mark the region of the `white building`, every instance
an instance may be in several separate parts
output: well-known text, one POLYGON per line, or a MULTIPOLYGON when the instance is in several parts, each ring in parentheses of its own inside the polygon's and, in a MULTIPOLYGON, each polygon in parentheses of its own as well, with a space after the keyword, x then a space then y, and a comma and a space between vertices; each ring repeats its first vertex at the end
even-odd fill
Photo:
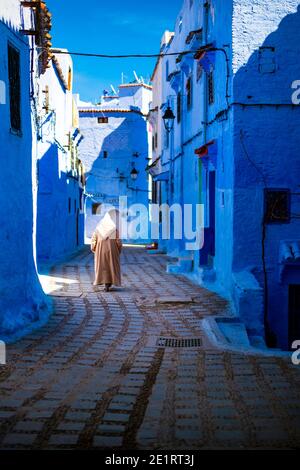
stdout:
POLYGON ((84 138, 79 147, 80 157, 85 167, 86 173, 86 237, 90 237, 108 204, 119 206, 119 196, 128 196, 128 205, 141 203, 148 207, 149 197, 148 179, 146 169, 148 163, 149 147, 146 116, 148 112, 152 94, 152 87, 141 82, 120 85, 118 95, 107 95, 103 96, 99 105, 95 106, 79 102, 80 126, 84 138))

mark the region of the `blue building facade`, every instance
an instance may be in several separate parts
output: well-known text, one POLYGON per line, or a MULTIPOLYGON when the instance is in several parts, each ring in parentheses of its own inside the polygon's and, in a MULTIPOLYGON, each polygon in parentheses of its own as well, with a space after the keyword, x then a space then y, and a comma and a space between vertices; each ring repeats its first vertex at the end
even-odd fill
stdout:
POLYGON ((72 94, 73 66, 71 57, 67 53, 53 57, 50 66, 39 78, 38 84, 40 92, 37 98, 38 108, 36 158, 37 192, 37 231, 36 241, 38 261, 42 263, 52 261, 74 251, 83 246, 84 242, 84 170, 78 155, 78 146, 83 137, 79 129, 79 114, 72 94))
MULTIPOLYGON (((141 82, 119 85, 118 95, 104 95, 101 100, 101 104, 94 106, 88 103, 78 102, 80 118, 80 129, 84 136, 79 148, 79 155, 85 167, 86 185, 86 203, 85 216, 86 238, 89 239, 109 205, 119 207, 119 196, 127 197, 127 207, 140 203, 148 210, 149 198, 148 176, 146 170, 148 162, 149 149, 146 114, 148 113, 152 91, 151 87, 141 82)), ((148 234, 141 234, 141 241, 148 241, 148 234)), ((132 239, 129 226, 128 238, 132 239)), ((147 213, 144 219, 148 219, 147 213)))
MULTIPOLYGON (((154 177, 165 202, 202 203, 204 208, 204 244, 202 249, 187 253, 181 240, 170 240, 164 248, 177 259, 177 263, 169 266, 169 272, 184 272, 198 282, 220 293, 229 299, 236 314, 243 320, 250 335, 264 337, 268 345, 289 349, 293 340, 300 338, 300 211, 299 178, 300 174, 299 133, 300 108, 292 102, 292 82, 300 77, 299 57, 300 13, 297 0, 273 1, 271 5, 261 1, 232 0, 225 5, 221 0, 185 1, 177 19, 173 38, 162 46, 165 52, 191 50, 190 54, 162 58, 161 71, 161 101, 158 107, 165 109, 170 104, 176 117, 173 129, 161 149, 158 163, 153 162, 154 177), (163 177, 166 169, 168 178, 163 177)), ((158 122, 153 111, 151 121, 158 122)))
POLYGON ((20 2, 16 0, 3 0, 1 4, 0 23, 0 153, 2 180, 2 186, 0 198, 0 218, 1 222, 0 241, 1 250, 0 261, 0 338, 6 340, 22 333, 31 325, 47 318, 48 308, 37 274, 34 256, 34 204, 32 170, 32 137, 30 95, 30 47, 28 39, 20 31, 24 26, 20 13, 20 2))

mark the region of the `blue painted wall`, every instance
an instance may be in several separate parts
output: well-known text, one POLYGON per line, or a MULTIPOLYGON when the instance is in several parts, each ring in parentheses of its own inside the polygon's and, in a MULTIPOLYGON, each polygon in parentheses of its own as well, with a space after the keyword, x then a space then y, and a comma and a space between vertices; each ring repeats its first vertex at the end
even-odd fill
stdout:
POLYGON ((82 190, 78 183, 78 179, 71 176, 64 172, 59 172, 59 148, 53 143, 47 151, 38 161, 38 177, 39 183, 38 187, 37 208, 37 252, 38 260, 42 263, 46 261, 52 261, 81 247, 84 242, 83 188, 82 190))
POLYGON ((39 88, 40 92, 37 97, 38 109, 38 121, 36 149, 37 187, 37 231, 36 238, 38 263, 42 264, 46 262, 51 262, 82 247, 84 243, 84 204, 83 187, 81 175, 82 168, 78 160, 78 143, 81 137, 79 129, 79 118, 77 109, 72 96, 72 84, 73 66, 71 57, 67 54, 55 58, 44 74, 39 77, 39 88), (70 81, 70 87, 66 86, 70 81), (47 103, 45 107, 45 98, 47 103))
MULTIPOLYGON (((245 323, 250 334, 267 336, 268 343, 286 349, 290 347, 288 335, 289 321, 288 290, 290 284, 300 284, 300 265, 295 261, 289 266, 280 259, 281 245, 287 241, 300 239, 300 220, 294 216, 288 224, 267 225, 264 233, 263 229, 265 188, 287 188, 293 193, 299 192, 300 160, 299 148, 300 144, 299 126, 300 108, 292 105, 292 82, 300 77, 299 55, 300 13, 297 0, 265 2, 261 0, 235 0, 229 1, 211 0, 207 2, 193 2, 194 12, 189 1, 185 1, 176 22, 174 39, 166 50, 171 52, 188 48, 186 38, 189 31, 202 28, 202 45, 211 44, 222 50, 207 54, 205 60, 201 60, 202 72, 197 81, 197 59, 191 65, 187 60, 168 59, 170 72, 177 72, 177 79, 168 81, 162 72, 164 100, 169 99, 176 116, 176 92, 182 92, 182 118, 179 124, 175 121, 169 149, 163 149, 162 160, 166 162, 175 161, 170 166, 170 183, 165 199, 181 202, 203 202, 205 217, 205 243, 202 251, 190 253, 191 262, 187 270, 184 259, 187 255, 180 241, 167 243, 167 253, 178 257, 179 263, 168 268, 171 273, 189 271, 189 276, 230 299, 234 310, 245 323), (188 110, 185 105, 187 66, 193 78, 193 110, 188 110), (208 156, 199 160, 195 153, 195 149, 212 141, 214 145, 208 147, 208 156), (208 70, 213 72, 214 100, 208 103, 208 70), (212 196, 213 171, 217 188, 212 196), (210 223, 214 218, 215 222, 214 234, 210 223)), ((291 196, 291 214, 300 214, 300 199, 296 194, 291 196)))
POLYGON ((31 325, 47 316, 47 307, 44 294, 39 283, 36 271, 33 252, 33 204, 32 181, 32 141, 30 95, 29 48, 28 42, 18 31, 20 22, 19 11, 19 2, 11 2, 5 13, 11 13, 11 18, 0 19, 0 79, 5 90, 5 100, 0 100, 0 158, 2 179, 0 197, 0 217, 1 223, 0 244, 0 339, 11 339, 31 325), (21 120, 22 124, 21 133, 17 134, 12 132, 10 128, 10 116, 8 70, 8 58, 7 53, 8 41, 20 52, 21 90, 21 120))
MULTIPOLYGON (((261 287, 268 287, 265 305, 269 328, 271 343, 284 348, 290 347, 288 332, 289 320, 288 289, 289 283, 300 284, 300 268, 299 263, 287 269, 287 277, 280 280, 280 246, 282 242, 300 239, 300 220, 293 216, 288 224, 265 224, 265 242, 263 242, 264 188, 288 189, 292 192, 290 209, 292 214, 300 214, 300 199, 295 193, 299 192, 300 160, 299 150, 300 142, 299 128, 300 122, 300 108, 292 106, 291 93, 291 84, 300 74, 299 58, 300 54, 300 10, 297 1, 273 2, 271 11, 263 2, 256 2, 251 9, 246 1, 234 2, 234 49, 235 55, 233 63, 235 74, 233 81, 233 98, 235 102, 251 104, 263 103, 267 106, 235 106, 234 113, 234 232, 233 271, 238 273, 245 268, 253 273, 261 287), (265 248, 265 277, 263 267, 263 244, 265 248), (288 278, 292 270, 294 274, 292 283, 288 278), (255 23, 258 34, 252 34, 255 23), (248 27, 246 32, 244 25, 245 21, 248 27), (245 54, 246 43, 249 50, 245 54)), ((243 313, 249 321, 251 311, 249 307, 243 313)))

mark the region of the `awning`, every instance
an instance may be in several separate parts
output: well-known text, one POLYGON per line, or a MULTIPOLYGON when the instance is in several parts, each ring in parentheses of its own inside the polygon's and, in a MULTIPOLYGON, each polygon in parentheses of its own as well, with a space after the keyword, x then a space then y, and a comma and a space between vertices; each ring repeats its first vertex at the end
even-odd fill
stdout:
POLYGON ((196 149, 195 149, 194 153, 200 158, 209 157, 210 151, 210 147, 214 146, 215 144, 215 140, 211 140, 213 141, 210 141, 204 145, 196 149))
POLYGON ((166 171, 164 172, 154 176, 153 179, 155 182, 160 181, 168 181, 169 179, 169 171, 166 171))
POLYGON ((202 161, 204 168, 209 169, 216 169, 217 167, 217 161, 218 149, 217 140, 211 140, 204 145, 196 149, 195 150, 194 152, 197 156, 202 161))
POLYGON ((206 72, 209 72, 211 68, 215 63, 215 49, 214 51, 215 46, 214 43, 213 43, 206 46, 200 47, 196 53, 195 53, 194 57, 206 72))

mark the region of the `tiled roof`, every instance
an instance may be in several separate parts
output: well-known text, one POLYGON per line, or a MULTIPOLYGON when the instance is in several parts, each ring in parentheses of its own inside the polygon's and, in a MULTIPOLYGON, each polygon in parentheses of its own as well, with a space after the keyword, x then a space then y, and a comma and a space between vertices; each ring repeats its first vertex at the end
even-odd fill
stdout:
POLYGON ((134 113, 142 115, 144 115, 141 111, 133 109, 111 108, 79 108, 79 113, 99 113, 102 115, 104 115, 106 113, 134 113))
POLYGON ((52 61, 54 65, 58 75, 65 89, 68 90, 68 85, 64 76, 62 69, 58 60, 54 55, 52 58, 52 61))

